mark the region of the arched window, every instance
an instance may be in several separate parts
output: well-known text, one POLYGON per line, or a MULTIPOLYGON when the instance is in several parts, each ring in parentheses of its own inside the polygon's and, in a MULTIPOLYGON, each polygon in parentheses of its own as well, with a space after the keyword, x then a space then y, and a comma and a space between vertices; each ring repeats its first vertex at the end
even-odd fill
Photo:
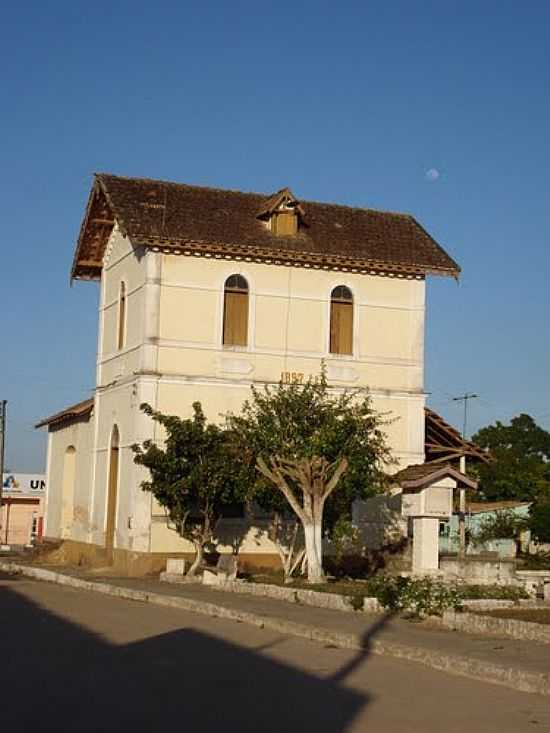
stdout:
POLYGON ((348 287, 342 285, 334 288, 331 294, 330 325, 330 354, 352 355, 353 351, 353 295, 348 287))
POLYGON ((108 561, 112 562, 112 556, 116 526, 116 516, 119 470, 119 446, 120 440, 118 427, 115 425, 112 431, 108 456, 108 477, 107 506, 105 528, 105 544, 108 554, 108 561))
POLYGON ((64 455, 62 483, 62 502, 61 537, 70 537, 73 522, 74 508, 74 498, 76 474, 76 448, 72 445, 67 447, 64 455))
POLYGON ((118 336, 117 343, 118 349, 124 348, 126 336, 126 287, 124 282, 120 282, 119 296, 118 321, 118 336))
POLYGON ((224 290, 223 340, 223 345, 228 346, 246 346, 248 333, 248 284, 245 278, 240 275, 232 275, 226 280, 224 290))

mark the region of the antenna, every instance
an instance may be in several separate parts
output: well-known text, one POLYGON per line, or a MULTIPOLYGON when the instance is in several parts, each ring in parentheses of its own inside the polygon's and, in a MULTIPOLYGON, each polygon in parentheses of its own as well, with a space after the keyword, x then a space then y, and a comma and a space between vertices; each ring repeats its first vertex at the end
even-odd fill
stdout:
POLYGON ((453 397, 453 401, 464 401, 464 408, 463 427, 462 436, 464 440, 466 440, 467 420, 467 413, 468 401, 475 398, 478 398, 478 395, 474 393, 465 393, 464 395, 453 397))

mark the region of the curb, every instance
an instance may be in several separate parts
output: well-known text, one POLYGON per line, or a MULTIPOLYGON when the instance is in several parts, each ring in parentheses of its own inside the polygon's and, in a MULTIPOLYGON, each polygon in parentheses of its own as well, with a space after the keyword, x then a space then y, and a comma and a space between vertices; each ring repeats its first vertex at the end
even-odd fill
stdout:
POLYGON ((245 612, 215 604, 186 598, 130 589, 108 583, 91 581, 41 568, 21 565, 11 562, 0 562, 0 570, 66 586, 97 592, 110 596, 184 610, 204 615, 232 620, 341 648, 360 650, 367 649, 374 653, 419 663, 440 671, 509 687, 520 691, 550 696, 550 675, 542 674, 495 664, 462 656, 390 642, 376 641, 365 644, 361 635, 350 633, 344 633, 277 618, 245 612))
POLYGON ((464 612, 459 613, 451 610, 444 612, 441 618, 433 616, 428 618, 428 624, 455 631, 497 637, 505 637, 522 641, 531 641, 543 644, 550 644, 550 626, 523 620, 485 616, 480 614, 464 612))

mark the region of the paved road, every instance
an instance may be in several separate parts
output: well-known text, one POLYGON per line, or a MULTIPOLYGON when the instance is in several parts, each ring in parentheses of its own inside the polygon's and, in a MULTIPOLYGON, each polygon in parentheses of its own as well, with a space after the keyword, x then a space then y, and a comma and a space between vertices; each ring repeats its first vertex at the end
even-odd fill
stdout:
POLYGON ((46 731, 149 732, 178 730, 202 733, 270 733, 306 733, 377 732, 500 733, 550 730, 550 699, 448 675, 407 662, 332 648, 240 624, 20 578, 4 578, 0 579, 0 719, 3 730, 46 731))

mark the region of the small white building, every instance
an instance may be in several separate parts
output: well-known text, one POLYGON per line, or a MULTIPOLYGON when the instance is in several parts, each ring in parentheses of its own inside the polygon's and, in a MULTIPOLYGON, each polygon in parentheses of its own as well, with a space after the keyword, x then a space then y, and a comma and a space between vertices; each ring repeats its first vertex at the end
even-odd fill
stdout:
MULTIPOLYGON (((426 275, 459 276, 460 268, 412 216, 299 200, 286 188, 271 196, 100 174, 95 177, 78 240, 71 277, 98 283, 100 291, 96 385, 94 396, 40 422, 49 430, 46 537, 64 538, 75 562, 83 558, 115 563, 122 570, 137 572, 162 568, 167 555, 186 554, 191 548, 168 526, 164 510, 139 488, 145 471, 133 463, 132 444, 148 439, 163 440, 158 427, 138 409, 143 401, 166 413, 189 416, 192 402, 199 399, 210 421, 230 411, 238 413, 252 386, 304 380, 318 373, 324 359, 332 388, 369 387, 376 409, 395 418, 387 428, 388 440, 401 468, 425 461, 424 327, 426 275)), ((244 561, 266 566, 279 560, 270 543, 251 530, 242 540, 239 551, 244 561)))
POLYGON ((10 547, 27 546, 42 536, 44 513, 44 500, 46 485, 46 476, 42 474, 14 473, 9 472, 3 474, 2 487, 2 499, 0 513, 0 545, 10 547))

